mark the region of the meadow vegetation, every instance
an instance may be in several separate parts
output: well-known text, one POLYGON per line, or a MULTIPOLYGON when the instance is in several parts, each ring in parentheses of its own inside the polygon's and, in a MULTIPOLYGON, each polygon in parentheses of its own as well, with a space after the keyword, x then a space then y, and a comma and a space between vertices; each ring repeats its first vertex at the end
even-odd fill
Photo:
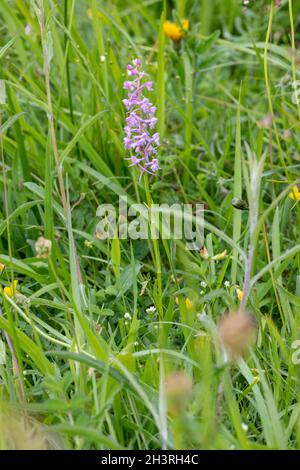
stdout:
POLYGON ((300 1, 184 0, 79 0, 0 0, 0 274, 0 448, 137 449, 300 449, 300 439, 300 195, 300 75, 300 1), (97 231, 97 207, 105 203, 118 207, 119 197, 126 196, 129 204, 205 204, 205 240, 200 250, 187 251, 184 241, 155 239, 137 240, 116 238, 103 240, 97 231), (124 144, 125 109, 127 66, 138 58, 154 90, 144 91, 156 108, 159 169, 141 175, 137 165, 130 166, 130 151, 124 144))

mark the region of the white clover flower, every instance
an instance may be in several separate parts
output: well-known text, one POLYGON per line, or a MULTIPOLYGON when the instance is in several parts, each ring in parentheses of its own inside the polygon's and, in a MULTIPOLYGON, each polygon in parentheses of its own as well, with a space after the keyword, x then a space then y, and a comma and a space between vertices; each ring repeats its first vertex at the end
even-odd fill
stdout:
POLYGON ((47 239, 42 236, 40 236, 35 243, 36 257, 39 258, 48 258, 50 255, 51 257, 52 244, 51 240, 47 239))
POLYGON ((148 313, 154 313, 156 312, 156 308, 155 306, 151 306, 146 309, 146 313, 150 314, 148 313))
POLYGON ((206 288, 207 287, 207 283, 205 281, 201 281, 200 285, 202 286, 200 287, 206 288))
POLYGON ((124 315, 124 319, 129 320, 133 319, 132 318, 130 314, 131 313, 126 312, 124 315))
POLYGON ((203 312, 197 314, 197 317, 198 321, 203 322, 207 320, 207 315, 205 311, 201 311, 203 312))
POLYGON ((227 279, 224 283, 224 285, 227 289, 230 285, 230 283, 227 279))
POLYGON ((100 62, 102 62, 102 63, 106 61, 106 57, 103 55, 101 55, 100 58, 100 62))
POLYGON ((248 425, 246 423, 242 422, 241 426, 242 426, 243 429, 246 433, 248 430, 248 425))

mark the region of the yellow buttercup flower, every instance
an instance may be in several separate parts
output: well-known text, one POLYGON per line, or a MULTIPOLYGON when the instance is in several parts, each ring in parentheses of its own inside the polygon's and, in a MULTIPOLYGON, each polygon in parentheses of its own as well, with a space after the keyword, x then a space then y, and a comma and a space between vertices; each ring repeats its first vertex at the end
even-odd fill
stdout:
POLYGON ((4 287, 4 289, 3 290, 6 295, 11 298, 14 297, 16 293, 16 289, 18 282, 17 280, 14 280, 13 283, 10 284, 10 286, 4 287))
POLYGON ((1 263, 0 264, 0 273, 1 275, 5 268, 5 265, 1 263))
POLYGON ((299 201, 300 199, 300 192, 297 186, 295 186, 297 185, 293 186, 291 192, 289 194, 289 198, 294 201, 299 201))
POLYGON ((179 27, 176 23, 169 21, 165 21, 163 25, 163 27, 165 35, 171 39, 176 42, 179 42, 183 37, 188 30, 189 28, 189 21, 184 19, 179 27))
POLYGON ((243 291, 238 288, 236 288, 236 293, 239 300, 242 301, 243 299, 243 291))
MULTIPOLYGON (((185 301, 185 305, 187 310, 191 310, 193 308, 193 304, 191 300, 188 298, 186 298, 185 301)), ((179 305, 179 299, 177 296, 175 299, 177 305, 179 305)))
POLYGON ((185 20, 187 19, 183 20, 182 25, 182 27, 184 31, 188 31, 189 29, 189 20, 185 20))

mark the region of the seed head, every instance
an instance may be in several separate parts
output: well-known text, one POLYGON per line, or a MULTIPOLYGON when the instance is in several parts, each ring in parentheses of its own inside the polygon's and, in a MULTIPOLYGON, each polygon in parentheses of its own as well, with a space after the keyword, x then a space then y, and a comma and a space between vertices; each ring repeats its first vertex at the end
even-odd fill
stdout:
POLYGON ((254 316, 244 312, 230 312, 221 317, 218 326, 218 338, 221 345, 229 354, 231 358, 235 359, 244 355, 255 342, 257 335, 257 323, 254 316))

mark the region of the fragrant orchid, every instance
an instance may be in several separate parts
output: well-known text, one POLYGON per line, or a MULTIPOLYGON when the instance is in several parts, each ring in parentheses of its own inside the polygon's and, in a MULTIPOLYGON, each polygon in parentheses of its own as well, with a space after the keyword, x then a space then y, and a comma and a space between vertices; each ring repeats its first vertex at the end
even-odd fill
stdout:
POLYGON ((157 149, 160 145, 158 132, 150 132, 155 129, 157 118, 155 117, 156 107, 152 104, 148 98, 143 95, 144 90, 151 91, 153 85, 151 81, 142 82, 146 74, 141 69, 141 60, 135 59, 132 65, 130 63, 127 67, 128 75, 134 79, 125 81, 123 87, 128 93, 128 97, 122 101, 127 111, 126 124, 124 128, 125 135, 123 143, 126 149, 130 150, 133 153, 129 159, 131 162, 130 166, 137 166, 141 172, 141 176, 145 172, 150 174, 154 174, 160 169, 158 159, 153 157, 157 154, 157 149))

